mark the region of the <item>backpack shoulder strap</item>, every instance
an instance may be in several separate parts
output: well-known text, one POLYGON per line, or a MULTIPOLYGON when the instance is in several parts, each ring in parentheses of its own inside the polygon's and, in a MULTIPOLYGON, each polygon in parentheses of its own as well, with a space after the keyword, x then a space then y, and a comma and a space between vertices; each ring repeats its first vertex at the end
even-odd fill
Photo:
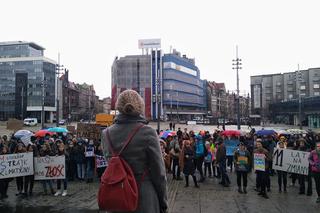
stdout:
POLYGON ((106 134, 106 141, 109 146, 109 148, 111 152, 112 156, 119 156, 121 154, 131 141, 132 139, 136 134, 139 130, 140 129, 144 126, 144 124, 140 124, 135 128, 133 130, 129 135, 120 151, 117 154, 113 148, 111 138, 110 140, 109 130, 107 127, 106 134))

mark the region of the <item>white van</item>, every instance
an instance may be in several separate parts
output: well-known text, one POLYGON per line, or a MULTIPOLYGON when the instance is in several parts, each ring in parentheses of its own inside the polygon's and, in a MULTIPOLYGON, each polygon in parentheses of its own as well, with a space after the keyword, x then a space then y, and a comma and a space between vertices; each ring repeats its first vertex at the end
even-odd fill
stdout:
POLYGON ((37 119, 38 118, 28 118, 24 119, 24 125, 29 126, 36 126, 38 122, 37 119))

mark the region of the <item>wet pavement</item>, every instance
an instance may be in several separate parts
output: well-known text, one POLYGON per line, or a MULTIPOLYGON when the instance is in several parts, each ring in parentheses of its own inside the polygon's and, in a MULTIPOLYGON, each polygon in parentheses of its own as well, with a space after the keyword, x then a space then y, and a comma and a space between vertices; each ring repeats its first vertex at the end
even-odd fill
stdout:
MULTIPOLYGON (((299 188, 297 182, 295 187, 288 187, 288 193, 279 193, 277 185, 277 176, 271 177, 272 186, 269 195, 270 199, 261 198, 254 190, 255 182, 255 174, 250 174, 248 180, 248 194, 238 194, 236 184, 236 174, 228 172, 231 179, 231 186, 227 188, 219 185, 219 180, 215 178, 207 178, 205 182, 200 185, 200 189, 194 188, 190 177, 190 187, 184 188, 184 181, 171 181, 171 175, 168 175, 168 191, 169 213, 226 213, 230 212, 247 213, 252 213, 256 212, 263 213, 298 213, 302 212, 315 213, 320 213, 320 204, 315 204, 316 196, 315 188, 312 196, 298 195, 299 188)), ((98 188, 98 182, 87 184, 84 182, 71 182, 68 186, 68 196, 64 197, 60 196, 55 198, 53 195, 43 195, 41 185, 36 183, 33 196, 25 198, 15 196, 16 189, 14 181, 10 183, 9 194, 9 198, 4 201, 0 201, 0 213, 54 213, 58 212, 69 213, 88 213, 99 212, 96 200, 96 196, 98 188)), ((287 181, 291 184, 291 178, 287 181)))

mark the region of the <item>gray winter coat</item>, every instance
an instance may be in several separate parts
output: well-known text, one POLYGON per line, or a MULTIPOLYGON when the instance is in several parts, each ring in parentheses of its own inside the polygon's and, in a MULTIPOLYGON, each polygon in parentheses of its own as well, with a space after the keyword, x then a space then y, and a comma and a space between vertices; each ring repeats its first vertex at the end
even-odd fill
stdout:
MULTIPOLYGON (((147 125, 147 121, 143 118, 139 116, 130 116, 121 114, 116 117, 113 125, 109 127, 108 126, 110 138, 112 142, 112 145, 115 151, 119 151, 122 147, 124 142, 133 129, 140 123, 142 123, 146 125, 139 130, 125 150, 123 151, 121 155, 131 167, 135 175, 139 188, 139 202, 138 209, 134 212, 139 213, 156 213, 165 212, 167 208, 167 181, 164 163, 161 155, 159 139, 155 130, 148 126, 147 125), (141 182, 145 170, 147 174, 141 182)), ((111 157, 111 153, 106 141, 106 130, 104 130, 102 136, 102 146, 107 159, 111 157)))

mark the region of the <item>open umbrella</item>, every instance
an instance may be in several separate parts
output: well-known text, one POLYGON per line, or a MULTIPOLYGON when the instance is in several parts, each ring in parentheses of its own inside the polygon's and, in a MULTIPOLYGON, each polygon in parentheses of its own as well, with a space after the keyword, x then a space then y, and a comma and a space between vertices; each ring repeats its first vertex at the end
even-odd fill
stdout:
POLYGON ((54 133, 49 131, 45 129, 43 129, 38 131, 37 131, 34 136, 37 137, 45 137, 48 133, 51 137, 54 133))
POLYGON ((238 130, 226 130, 222 132, 222 135, 225 136, 240 136, 241 134, 242 133, 238 130))
POLYGON ((48 131, 51 132, 62 133, 66 133, 69 131, 65 128, 59 127, 51 127, 53 128, 49 128, 48 131))
POLYGON ((279 130, 281 131, 277 131, 278 135, 290 135, 291 133, 285 130, 279 130))
POLYGON ((15 137, 19 139, 26 136, 29 137, 33 136, 34 135, 31 131, 27 130, 19 130, 14 134, 14 138, 15 137))
POLYGON ((160 133, 160 137, 163 139, 165 139, 169 136, 173 136, 174 133, 171 133, 174 131, 168 130, 164 131, 163 131, 161 135, 160 133))
POLYGON ((287 129, 286 131, 292 134, 307 134, 307 131, 299 129, 287 129))
POLYGON ((266 136, 278 134, 273 130, 269 130, 261 129, 263 130, 259 130, 256 132, 254 133, 258 136, 266 136))

